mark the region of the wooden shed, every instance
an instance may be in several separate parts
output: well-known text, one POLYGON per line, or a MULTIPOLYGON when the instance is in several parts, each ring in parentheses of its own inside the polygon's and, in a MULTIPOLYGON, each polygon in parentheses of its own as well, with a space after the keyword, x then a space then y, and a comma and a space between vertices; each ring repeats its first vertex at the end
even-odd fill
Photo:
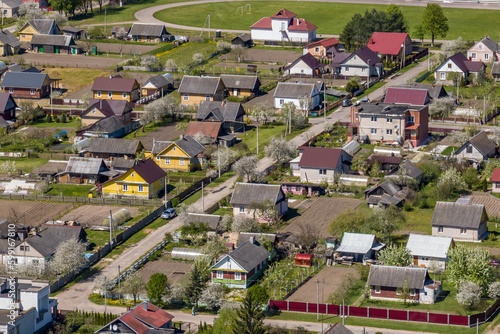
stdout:
POLYGON ((296 254, 295 259, 295 265, 298 266, 309 267, 313 265, 313 255, 311 254, 304 254, 298 253, 300 254, 296 254))

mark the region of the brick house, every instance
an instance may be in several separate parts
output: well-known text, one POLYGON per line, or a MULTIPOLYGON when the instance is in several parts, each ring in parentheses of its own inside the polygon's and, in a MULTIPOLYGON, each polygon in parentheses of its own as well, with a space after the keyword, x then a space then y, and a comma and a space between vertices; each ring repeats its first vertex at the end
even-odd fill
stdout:
POLYGON ((424 106, 429 104, 431 100, 430 96, 427 89, 421 88, 397 87, 390 87, 387 88, 384 100, 384 103, 402 104, 406 104, 416 106, 424 106))
POLYGON ((401 297, 401 290, 406 283, 410 293, 408 301, 416 303, 430 304, 434 304, 437 298, 442 292, 441 282, 432 280, 429 275, 426 268, 402 267, 371 265, 367 283, 370 287, 370 299, 396 301, 404 301, 401 297))
POLYGON ((248 241, 245 242, 233 251, 223 257, 211 268, 211 279, 212 283, 223 284, 232 288, 247 288, 256 280, 260 277, 267 266, 267 261, 270 256, 270 252, 254 239, 252 236, 248 241))

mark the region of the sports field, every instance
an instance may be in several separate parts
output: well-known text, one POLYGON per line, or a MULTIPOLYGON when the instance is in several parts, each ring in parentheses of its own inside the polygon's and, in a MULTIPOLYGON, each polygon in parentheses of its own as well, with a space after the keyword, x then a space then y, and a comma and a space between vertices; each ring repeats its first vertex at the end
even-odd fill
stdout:
MULTIPOLYGON (((344 26, 355 13, 362 13, 373 8, 384 11, 388 6, 382 5, 351 4, 335 3, 302 2, 267 1, 253 1, 249 2, 228 2, 192 5, 173 8, 155 13, 156 18, 166 22, 189 26, 202 27, 209 12, 211 16, 211 29, 226 29, 249 30, 251 25, 263 17, 270 16, 282 8, 286 8, 296 13, 298 17, 304 18, 318 26, 317 34, 340 34, 344 26), (248 14, 248 7, 242 15, 241 8, 247 4, 251 4, 251 14, 248 14)), ((442 8, 448 19, 449 32, 445 39, 454 39, 460 36, 466 40, 476 40, 488 35, 495 39, 498 37, 497 23, 500 22, 500 11, 494 10, 447 8, 442 8)), ((411 33, 416 25, 420 24, 425 7, 407 6, 400 6, 409 24, 411 33)))

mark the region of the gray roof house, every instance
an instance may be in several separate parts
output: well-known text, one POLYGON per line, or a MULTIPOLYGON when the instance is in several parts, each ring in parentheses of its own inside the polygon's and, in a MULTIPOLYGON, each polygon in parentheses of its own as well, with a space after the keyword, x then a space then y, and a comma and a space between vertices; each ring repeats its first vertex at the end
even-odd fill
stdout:
POLYGON ((369 47, 365 46, 351 54, 350 56, 343 60, 340 66, 340 75, 348 77, 358 76, 365 79, 368 75, 368 73, 371 78, 372 76, 379 77, 383 72, 384 66, 380 57, 373 51, 369 47))
POLYGON ((229 132, 234 132, 239 130, 245 125, 243 123, 245 112, 241 103, 237 102, 232 102, 225 100, 221 101, 201 101, 195 117, 198 121, 205 121, 222 122, 223 129, 229 132))
POLYGON ((293 103, 298 110, 311 110, 317 108, 320 103, 320 93, 314 83, 300 83, 278 82, 278 84, 273 95, 274 99, 274 107, 280 110, 285 103, 293 103), (309 99, 310 103, 306 103, 309 99))
POLYGON ((47 73, 33 72, 6 72, 3 80, 1 86, 5 91, 11 93, 12 96, 16 98, 44 98, 50 94, 50 86, 53 81, 47 73))
POLYGON ((224 84, 227 89, 230 96, 250 96, 253 92, 255 95, 259 91, 261 84, 259 79, 257 76, 245 75, 236 75, 222 74, 220 77, 224 84))
POLYGON ((219 215, 204 214, 198 213, 188 213, 185 223, 185 225, 189 225, 191 223, 199 224, 201 223, 205 224, 209 227, 211 231, 218 231, 219 229, 219 225, 221 220, 221 216, 219 215))
POLYGON ((495 81, 499 81, 500 79, 500 62, 494 62, 491 69, 491 73, 495 81))
POLYGON ((433 281, 429 276, 426 268, 402 267, 371 265, 367 283, 370 287, 370 299, 377 299, 402 301, 399 291, 406 284, 410 290, 409 301, 418 303, 433 304, 442 291, 441 282, 433 281))
POLYGON ((260 277, 267 266, 267 260, 271 254, 259 243, 252 237, 233 251, 221 258, 215 265, 210 268, 212 272, 211 277, 212 283, 224 284, 230 287, 243 288, 247 288, 256 280, 260 277))
POLYGON ((141 86, 142 94, 144 96, 148 96, 154 94, 158 92, 164 94, 174 89, 173 80, 170 75, 164 74, 166 75, 158 75, 149 79, 141 86))
POLYGON ((36 52, 45 53, 57 53, 55 54, 63 53, 70 54, 75 53, 80 53, 81 48, 78 47, 72 37, 67 35, 36 34, 32 36, 31 43, 31 49, 36 52))
POLYGON ((181 96, 181 104, 192 105, 198 105, 202 101, 220 101, 224 99, 226 87, 220 77, 198 76, 183 76, 180 84, 178 90, 181 96))
POLYGON ((408 190, 395 183, 390 180, 388 180, 380 184, 374 186, 365 190, 365 197, 369 206, 372 207, 380 206, 381 207, 387 207, 392 205, 397 206, 401 205, 404 201, 408 193, 408 190))
POLYGON ((134 41, 159 42, 171 41, 172 35, 168 33, 164 25, 162 24, 157 24, 133 23, 130 29, 129 34, 130 38, 134 41))
POLYGON ((187 154, 192 157, 193 157, 201 153, 205 150, 205 147, 197 141, 191 136, 185 136, 174 142, 170 141, 156 141, 153 146, 152 151, 153 155, 161 154, 167 147, 174 143, 180 148, 187 154))
POLYGON ((376 234, 370 234, 356 233, 344 232, 340 245, 336 250, 341 256, 345 256, 352 257, 354 261, 364 261, 368 259, 375 259, 376 254, 385 247, 385 244, 379 242, 375 235, 376 234))
POLYGON ((405 179, 406 178, 411 178, 415 180, 420 183, 422 178, 423 172, 413 163, 409 159, 395 168, 388 172, 386 178, 388 177, 392 179, 393 182, 400 183, 398 179, 401 178, 405 179))
POLYGON ((18 16, 19 7, 23 4, 23 0, 2 0, 2 3, 3 17, 7 18, 11 18, 17 16, 18 16))
POLYGON ((233 206, 233 215, 236 217, 247 217, 252 218, 257 217, 260 222, 269 222, 276 217, 267 217, 259 213, 254 206, 261 204, 265 204, 274 205, 275 212, 272 214, 276 214, 279 217, 285 214, 288 210, 288 201, 280 185, 245 183, 237 182, 234 187, 230 202, 233 206))
POLYGON ((3 56, 13 55, 19 53, 21 44, 19 41, 10 31, 6 30, 2 30, 1 32, 0 30, 0 55, 3 56))
POLYGON ((459 162, 463 161, 467 161, 473 164, 477 164, 483 161, 493 157, 496 155, 496 144, 492 140, 488 138, 487 133, 483 131, 481 131, 469 140, 456 151, 455 156, 459 162))
POLYGON ((30 26, 38 33, 34 34, 33 35, 33 36, 37 34, 45 34, 58 35, 60 31, 59 27, 54 19, 33 19, 25 23, 25 24, 19 31, 20 36, 20 40, 23 41, 23 36, 25 28, 29 25, 30 26))
POLYGON ((101 183, 107 180, 107 177, 102 174, 104 172, 109 171, 104 163, 103 159, 93 158, 70 157, 68 164, 64 172, 60 174, 59 178, 59 182, 66 183, 101 183))
POLYGON ((450 248, 454 247, 454 243, 453 238, 449 237, 434 236, 417 234, 410 233, 406 247, 411 253, 414 260, 413 264, 422 267, 426 267, 436 269, 445 269, 448 258, 447 254, 450 248))
POLYGON ((321 334, 354 334, 353 332, 343 325, 339 323, 334 323, 336 324, 329 324, 328 328, 321 332, 321 334))
POLYGON ((136 154, 140 152, 143 148, 142 143, 138 140, 125 139, 109 138, 93 138, 89 146, 85 150, 88 156, 94 158, 112 159, 121 157, 124 158, 128 158, 134 160, 136 154))
POLYGON ((432 235, 450 237, 458 241, 464 241, 479 242, 488 235, 487 223, 488 217, 484 205, 480 204, 464 204, 453 202, 437 202, 434 211, 432 221, 432 235))

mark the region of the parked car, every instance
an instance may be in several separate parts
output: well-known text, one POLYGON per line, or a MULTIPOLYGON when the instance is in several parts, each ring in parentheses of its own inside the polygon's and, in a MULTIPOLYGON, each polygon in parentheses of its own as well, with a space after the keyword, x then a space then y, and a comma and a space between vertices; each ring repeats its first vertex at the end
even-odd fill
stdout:
POLYGON ((170 208, 166 210, 161 214, 161 218, 164 219, 171 219, 175 217, 176 215, 176 210, 174 208, 170 208))
POLYGON ((348 107, 352 105, 352 103, 350 99, 344 99, 342 102, 342 107, 348 107))

